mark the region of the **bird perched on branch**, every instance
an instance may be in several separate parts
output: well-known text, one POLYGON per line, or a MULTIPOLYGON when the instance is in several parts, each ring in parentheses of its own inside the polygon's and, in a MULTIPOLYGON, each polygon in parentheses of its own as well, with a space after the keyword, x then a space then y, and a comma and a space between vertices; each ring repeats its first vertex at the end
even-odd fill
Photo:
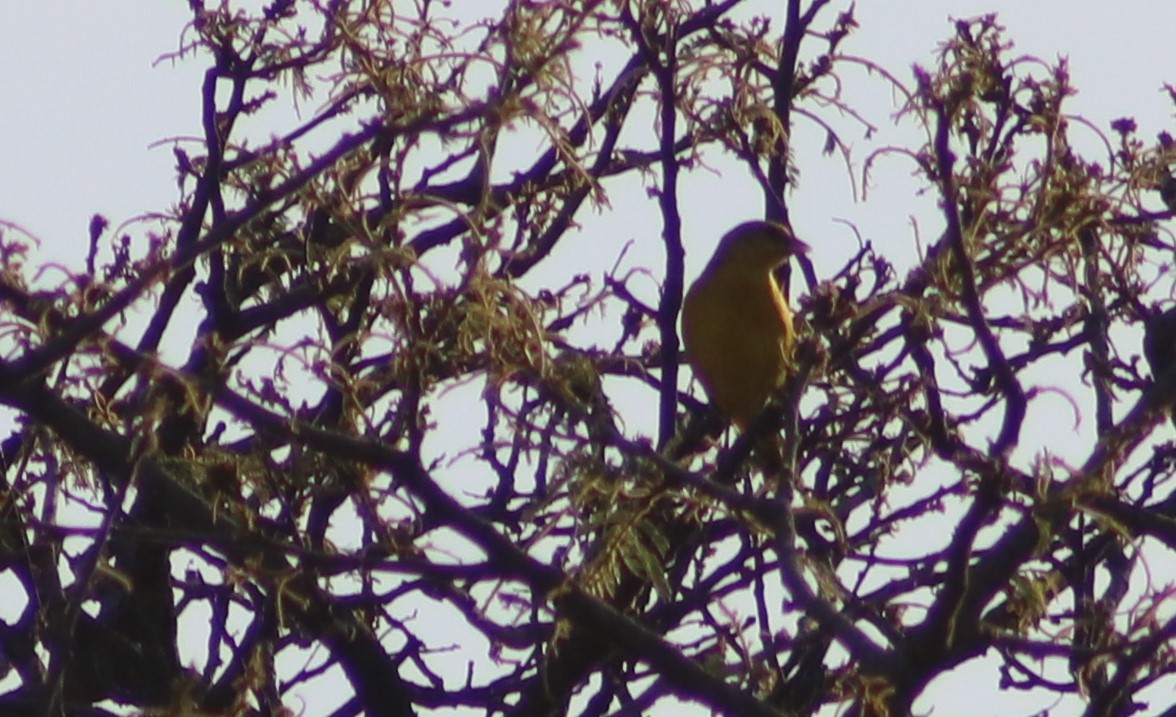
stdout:
MULTIPOLYGON (((1169 369, 1176 365, 1176 306, 1163 312, 1156 311, 1145 319, 1145 332, 1143 344, 1144 353, 1153 374, 1153 381, 1158 379, 1169 369)), ((1176 424, 1176 408, 1172 408, 1169 413, 1176 424)))
POLYGON ((795 336, 791 311, 772 272, 794 255, 807 252, 809 247, 795 237, 787 227, 773 222, 755 221, 739 225, 724 236, 701 275, 687 292, 683 308, 682 325, 686 356, 711 400, 723 416, 744 430, 762 410, 774 391, 783 383, 790 367, 795 336))

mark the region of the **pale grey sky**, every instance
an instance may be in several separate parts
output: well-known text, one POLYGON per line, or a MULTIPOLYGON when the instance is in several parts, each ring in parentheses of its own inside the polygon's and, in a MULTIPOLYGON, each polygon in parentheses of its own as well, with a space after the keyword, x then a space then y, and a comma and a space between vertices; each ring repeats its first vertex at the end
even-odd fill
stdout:
MULTIPOLYGON (((85 247, 89 217, 99 211, 114 223, 167 206, 176 196, 170 145, 148 146, 172 136, 198 133, 198 90, 202 68, 197 60, 152 66, 158 57, 174 50, 189 11, 183 0, 121 0, 115 4, 68 0, 50 3, 0 2, 0 218, 18 223, 45 241, 48 255, 78 264, 78 247, 85 247)), ((953 30, 947 19, 997 11, 1018 49, 1048 59, 1067 54, 1079 93, 1071 107, 1105 128, 1112 118, 1133 114, 1148 135, 1172 126, 1172 108, 1159 88, 1172 66, 1170 29, 1176 25, 1176 4, 1162 0, 1135 0, 1114 4, 1095 1, 1019 0, 868 0, 856 4, 861 29, 845 50, 877 61, 906 80, 913 62, 931 63, 936 44, 953 30)), ((831 214, 818 202, 804 202, 803 207, 823 216, 831 214)))

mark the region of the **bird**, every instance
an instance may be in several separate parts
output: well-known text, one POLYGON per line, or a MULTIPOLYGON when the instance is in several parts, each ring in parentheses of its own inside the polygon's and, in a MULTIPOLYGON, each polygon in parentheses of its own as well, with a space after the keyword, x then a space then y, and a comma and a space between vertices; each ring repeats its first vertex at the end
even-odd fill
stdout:
POLYGON ((714 406, 724 418, 745 431, 787 377, 796 336, 791 311, 773 272, 793 255, 806 253, 810 248, 781 223, 754 220, 735 227, 723 237, 702 273, 686 293, 682 314, 682 333, 686 358, 714 406))
MULTIPOLYGON (((1157 309, 1145 318, 1143 348, 1144 353, 1153 374, 1153 381, 1157 380, 1171 368, 1176 365, 1176 306, 1162 312, 1157 309)), ((1168 413, 1176 424, 1176 408, 1171 408, 1168 413)))

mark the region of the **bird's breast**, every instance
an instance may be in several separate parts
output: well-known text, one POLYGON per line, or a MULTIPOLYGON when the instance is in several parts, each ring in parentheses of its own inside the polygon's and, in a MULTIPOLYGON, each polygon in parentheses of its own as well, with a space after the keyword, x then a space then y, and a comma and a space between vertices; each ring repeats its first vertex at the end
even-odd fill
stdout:
POLYGON ((793 341, 791 314, 773 278, 765 272, 753 280, 743 277, 715 276, 698 282, 687 296, 684 308, 683 327, 687 356, 711 398, 724 413, 743 426, 757 415, 774 390, 784 380, 793 341))

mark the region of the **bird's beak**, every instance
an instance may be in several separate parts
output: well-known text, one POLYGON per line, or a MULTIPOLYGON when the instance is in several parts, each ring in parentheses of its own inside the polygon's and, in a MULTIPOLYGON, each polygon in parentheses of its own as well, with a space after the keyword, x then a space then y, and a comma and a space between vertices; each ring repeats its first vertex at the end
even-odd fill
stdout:
POLYGON ((803 255, 810 252, 811 248, 808 244, 794 237, 793 236, 790 246, 791 253, 803 255))

